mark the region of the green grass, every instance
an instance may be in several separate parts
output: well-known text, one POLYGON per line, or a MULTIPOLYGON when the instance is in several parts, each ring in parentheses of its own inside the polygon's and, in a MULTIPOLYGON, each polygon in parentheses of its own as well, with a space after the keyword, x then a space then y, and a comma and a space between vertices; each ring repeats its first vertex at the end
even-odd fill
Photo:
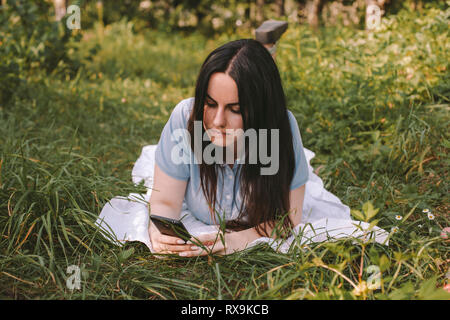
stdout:
POLYGON ((131 170, 144 145, 156 143, 173 107, 182 99, 192 96, 199 67, 209 52, 229 40, 253 35, 246 30, 232 38, 224 36, 209 40, 199 35, 163 34, 152 31, 135 35, 127 22, 112 24, 101 39, 94 30, 86 30, 78 54, 84 63, 77 76, 71 79, 40 75, 30 76, 27 86, 18 87, 14 100, 0 108, 0 298, 7 299, 376 299, 405 299, 448 298, 441 288, 447 280, 449 243, 440 237, 441 228, 448 226, 449 108, 449 13, 428 8, 421 16, 403 11, 388 20, 386 28, 373 34, 346 28, 324 29, 316 33, 304 26, 290 26, 280 43, 277 60, 290 109, 297 118, 305 147, 317 153, 313 163, 328 189, 354 210, 360 210, 368 200, 379 210, 375 218, 378 226, 388 230, 397 225, 399 231, 391 234, 389 247, 374 243, 365 244, 348 240, 293 247, 288 254, 280 254, 263 245, 228 256, 156 259, 142 243, 130 243, 118 248, 99 234, 93 222, 111 197, 145 191, 131 182, 131 170), (366 268, 372 264, 380 267, 382 279, 381 288, 356 295, 353 287, 368 280, 371 274, 366 268), (81 290, 70 291, 66 285, 69 265, 78 265, 82 272, 81 290), (428 207, 436 217, 432 221, 421 211, 428 207), (394 218, 403 215, 401 222, 394 218))

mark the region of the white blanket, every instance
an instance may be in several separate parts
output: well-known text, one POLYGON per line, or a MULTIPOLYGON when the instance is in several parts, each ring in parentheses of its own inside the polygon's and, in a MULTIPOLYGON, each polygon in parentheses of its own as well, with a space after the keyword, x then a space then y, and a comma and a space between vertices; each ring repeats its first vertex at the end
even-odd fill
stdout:
MULTIPOLYGON (((341 238, 359 238, 366 242, 372 240, 382 244, 388 245, 388 234, 385 230, 375 227, 369 230, 369 224, 364 222, 351 220, 349 207, 343 204, 338 198, 323 187, 323 182, 313 171, 309 161, 316 155, 311 151, 305 148, 309 171, 309 179, 306 184, 303 212, 301 223, 294 228, 293 235, 284 241, 263 237, 255 240, 248 246, 250 247, 262 242, 268 243, 273 249, 286 254, 294 241, 300 245, 326 241, 331 241, 341 238)), ((117 244, 121 245, 126 241, 139 241, 145 243, 153 253, 152 247, 148 232, 149 215, 147 205, 152 191, 156 145, 149 145, 144 147, 140 156, 137 160, 132 171, 132 180, 136 185, 143 181, 148 190, 146 194, 131 193, 126 197, 115 197, 104 206, 96 222, 103 234, 117 244)), ((207 225, 195 218, 193 214, 187 210, 187 205, 183 202, 182 212, 183 222, 189 232, 194 236, 217 231, 217 226, 207 225)))

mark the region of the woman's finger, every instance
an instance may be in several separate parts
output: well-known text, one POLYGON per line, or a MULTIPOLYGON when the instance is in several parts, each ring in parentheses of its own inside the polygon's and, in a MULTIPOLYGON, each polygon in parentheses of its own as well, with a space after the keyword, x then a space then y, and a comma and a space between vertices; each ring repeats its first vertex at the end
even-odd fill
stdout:
POLYGON ((217 242, 221 242, 221 237, 220 233, 218 233, 214 232, 214 233, 201 234, 197 236, 190 239, 187 243, 197 244, 201 243, 204 245, 211 245, 217 242))
POLYGON ((159 251, 167 251, 178 252, 195 250, 195 246, 194 245, 194 249, 192 245, 172 245, 164 243, 158 243, 158 244, 155 249, 159 251))
POLYGON ((222 243, 215 243, 215 244, 208 246, 200 247, 196 250, 192 250, 180 252, 179 255, 183 257, 206 256, 204 255, 206 255, 220 252, 224 250, 224 247, 222 243))
POLYGON ((158 238, 158 241, 162 243, 174 245, 186 244, 186 241, 185 241, 180 238, 166 235, 160 234, 158 238))

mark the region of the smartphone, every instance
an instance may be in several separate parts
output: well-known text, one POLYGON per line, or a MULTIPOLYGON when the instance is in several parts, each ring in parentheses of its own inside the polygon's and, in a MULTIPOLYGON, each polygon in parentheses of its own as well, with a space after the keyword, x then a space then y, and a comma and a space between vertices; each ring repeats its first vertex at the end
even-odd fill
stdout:
POLYGON ((162 234, 171 236, 178 237, 186 241, 192 238, 192 237, 189 233, 186 228, 180 220, 173 219, 165 217, 155 215, 151 214, 150 218, 154 224, 162 234))

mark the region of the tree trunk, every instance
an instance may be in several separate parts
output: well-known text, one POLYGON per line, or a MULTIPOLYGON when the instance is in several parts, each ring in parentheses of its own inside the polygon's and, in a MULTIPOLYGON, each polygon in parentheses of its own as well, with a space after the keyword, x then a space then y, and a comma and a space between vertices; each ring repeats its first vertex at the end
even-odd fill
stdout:
POLYGON ((256 0, 256 20, 258 24, 262 23, 264 19, 264 0, 256 0))
POLYGON ((276 13, 279 18, 285 15, 284 4, 285 6, 285 1, 283 0, 275 0, 276 8, 276 13))
POLYGON ((385 4, 389 2, 389 0, 365 0, 366 6, 366 7, 370 5, 374 5, 378 6, 382 11, 384 8, 385 4))
POLYGON ((247 0, 247 4, 245 8, 245 12, 244 17, 245 17, 245 21, 250 21, 252 17, 251 16, 251 1, 249 0, 247 0))
POLYGON ((305 7, 307 16, 307 20, 310 26, 314 27, 312 28, 317 28, 319 25, 319 19, 323 6, 323 0, 308 0, 305 7))
POLYGON ((65 0, 53 0, 54 7, 55 11, 55 20, 58 21, 59 21, 65 16, 66 12, 66 5, 65 0))
POLYGON ((419 10, 419 12, 422 8, 422 1, 420 0, 414 0, 411 4, 412 10, 419 10))

